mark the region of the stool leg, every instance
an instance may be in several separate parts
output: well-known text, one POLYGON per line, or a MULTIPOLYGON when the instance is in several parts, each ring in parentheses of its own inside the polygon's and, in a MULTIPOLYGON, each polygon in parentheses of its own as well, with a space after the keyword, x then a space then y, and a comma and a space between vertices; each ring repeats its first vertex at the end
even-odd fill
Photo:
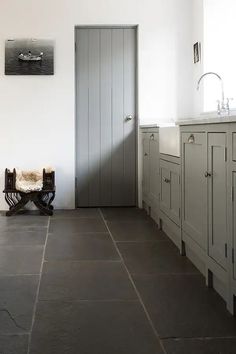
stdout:
POLYGON ((33 201, 37 208, 45 215, 49 215, 49 216, 53 215, 53 211, 41 204, 40 201, 36 200, 33 201))
POLYGON ((11 216, 17 214, 17 212, 21 209, 28 203, 29 199, 30 198, 24 197, 21 198, 21 199, 16 205, 12 206, 10 210, 6 212, 6 216, 11 216))

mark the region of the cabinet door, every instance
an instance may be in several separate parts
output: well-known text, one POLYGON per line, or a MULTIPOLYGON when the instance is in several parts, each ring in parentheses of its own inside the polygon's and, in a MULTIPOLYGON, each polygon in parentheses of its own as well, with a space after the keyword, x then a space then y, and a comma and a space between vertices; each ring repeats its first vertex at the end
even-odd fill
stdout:
MULTIPOLYGON (((234 193, 233 200, 232 218, 233 226, 233 256, 235 260, 236 240, 236 200, 235 196, 236 197, 235 193, 236 189, 236 171, 233 171, 232 175, 232 179, 233 195, 234 193)), ((233 267, 233 277, 235 281, 236 279, 236 263, 234 260, 233 267)))
POLYGON ((160 190, 161 188, 160 195, 160 209, 174 222, 178 225, 180 225, 180 170, 180 166, 174 163, 164 160, 160 160, 160 171, 161 175, 160 190))
POLYGON ((170 217, 174 223, 175 222, 178 225, 180 225, 180 166, 176 164, 172 163, 170 163, 170 217))
POLYGON ((168 217, 170 213, 170 174, 169 163, 163 160, 160 160, 160 208, 168 217))
POLYGON ((208 230, 209 240, 209 256, 213 258, 217 263, 226 269, 227 245, 227 176, 226 153, 226 133, 209 133, 208 136, 208 192, 209 203, 208 201, 209 209, 209 226, 208 230))
POLYGON ((150 171, 150 197, 152 201, 157 202, 159 201, 159 144, 158 133, 153 133, 149 135, 150 141, 149 155, 150 171))
POLYGON ((146 197, 147 196, 149 195, 150 185, 150 175, 149 156, 149 138, 150 134, 146 133, 144 133, 142 134, 143 148, 143 193, 146 197))
POLYGON ((182 133, 182 188, 183 197, 182 195, 183 205, 182 215, 183 223, 183 229, 202 249, 207 250, 207 178, 205 178, 205 172, 207 168, 207 160, 206 137, 206 133, 182 133))

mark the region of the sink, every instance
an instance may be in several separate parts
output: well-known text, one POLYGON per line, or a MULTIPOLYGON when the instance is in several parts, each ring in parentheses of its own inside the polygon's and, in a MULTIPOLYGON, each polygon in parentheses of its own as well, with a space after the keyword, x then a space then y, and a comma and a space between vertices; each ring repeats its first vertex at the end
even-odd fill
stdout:
POLYGON ((166 127, 160 127, 159 130, 159 139, 160 143, 159 148, 161 154, 165 154, 173 156, 180 157, 180 133, 179 126, 170 126, 166 127))

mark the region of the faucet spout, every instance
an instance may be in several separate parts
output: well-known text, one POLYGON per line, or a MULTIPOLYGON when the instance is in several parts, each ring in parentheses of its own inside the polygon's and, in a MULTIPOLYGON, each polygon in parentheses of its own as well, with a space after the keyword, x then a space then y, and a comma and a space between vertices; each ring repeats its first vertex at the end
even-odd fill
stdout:
POLYGON ((224 110, 225 108, 225 103, 224 86, 223 81, 220 75, 214 72, 207 72, 203 74, 199 79, 197 85, 197 90, 199 90, 200 86, 200 84, 203 78, 209 75, 213 75, 217 77, 219 80, 221 84, 221 109, 224 110))

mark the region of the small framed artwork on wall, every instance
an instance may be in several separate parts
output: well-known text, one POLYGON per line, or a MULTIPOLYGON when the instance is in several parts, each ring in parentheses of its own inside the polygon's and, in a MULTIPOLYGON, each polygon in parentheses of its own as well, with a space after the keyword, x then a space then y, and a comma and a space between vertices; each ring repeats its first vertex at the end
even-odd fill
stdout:
POLYGON ((54 75, 54 40, 38 39, 10 39, 5 41, 5 75, 54 75))
POLYGON ((194 64, 195 62, 195 64, 199 62, 201 58, 201 46, 200 42, 196 42, 193 46, 194 64))

